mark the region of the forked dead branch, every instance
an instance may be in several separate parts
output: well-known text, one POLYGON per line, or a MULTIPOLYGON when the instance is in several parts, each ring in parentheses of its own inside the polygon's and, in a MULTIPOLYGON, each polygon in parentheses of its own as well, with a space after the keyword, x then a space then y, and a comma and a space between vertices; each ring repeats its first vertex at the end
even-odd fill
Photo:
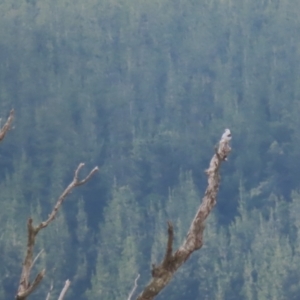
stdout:
MULTIPOLYGON (((173 247, 174 231, 171 222, 168 222, 168 239, 164 258, 160 265, 152 265, 152 279, 136 300, 153 300, 168 284, 177 270, 183 265, 193 252, 201 248, 203 244, 203 234, 205 226, 205 221, 215 205, 220 182, 219 170, 222 162, 226 160, 231 151, 230 145, 231 135, 230 130, 226 129, 215 149, 215 153, 211 159, 209 167, 206 171, 208 178, 208 185, 201 203, 191 224, 190 228, 184 241, 180 247, 173 253, 173 247)), ((18 289, 15 300, 25 300, 38 286, 45 274, 45 270, 43 270, 37 275, 32 283, 30 281, 31 270, 35 262, 42 251, 33 259, 34 248, 36 237, 40 230, 48 226, 54 220, 59 209, 66 198, 74 188, 84 184, 99 170, 97 166, 82 180, 78 179, 79 172, 85 164, 81 163, 75 171, 73 180, 58 199, 51 213, 49 214, 48 219, 42 222, 38 225, 34 227, 32 218, 29 218, 27 225, 28 234, 27 241, 27 251, 23 263, 22 271, 18 289)), ((12 110, 5 124, 0 130, 0 141, 3 140, 6 134, 11 127, 14 111, 12 110)), ((63 299, 70 285, 70 281, 67 280, 58 300, 63 299)), ((137 287, 138 276, 135 281, 135 285, 127 299, 131 299, 137 287)), ((53 287, 51 287, 47 297, 48 300, 53 287)))
MULTIPOLYGON (((59 209, 66 198, 72 191, 76 187, 80 186, 84 184, 98 171, 98 167, 96 167, 83 179, 79 181, 79 171, 83 168, 84 164, 80 163, 75 171, 73 180, 64 191, 58 199, 51 213, 49 214, 48 219, 42 222, 38 226, 34 226, 32 218, 29 218, 27 224, 27 229, 28 233, 27 240, 27 249, 25 257, 23 263, 21 276, 17 293, 14 299, 21 300, 26 300, 29 295, 36 289, 42 280, 45 274, 45 269, 38 273, 33 282, 30 282, 30 277, 32 268, 34 264, 40 255, 43 251, 42 249, 33 260, 34 249, 36 237, 40 230, 48 226, 55 218, 57 214, 59 209)), ((14 111, 13 108, 10 112, 10 114, 2 128, 0 128, 0 142, 4 139, 8 131, 10 130, 14 115, 14 111)), ((59 297, 59 300, 63 299, 70 285, 70 281, 67 280, 63 289, 59 297)), ((47 297, 48 299, 50 296, 50 290, 47 297)))
POLYGON ((137 300, 152 300, 167 286, 176 271, 183 265, 193 252, 201 248, 203 244, 203 233, 205 226, 205 221, 215 205, 216 205, 216 199, 219 188, 220 180, 219 170, 223 161, 226 161, 231 149, 229 143, 231 139, 231 134, 229 129, 226 129, 215 149, 215 153, 211 159, 209 167, 206 171, 208 178, 208 185, 204 197, 190 226, 190 228, 184 241, 180 247, 173 253, 173 241, 174 233, 172 224, 168 221, 168 239, 164 258, 160 266, 152 265, 152 279, 142 292, 138 297, 137 300))
MULTIPOLYGON (((16 300, 24 300, 36 289, 43 278, 45 274, 45 269, 40 272, 31 284, 30 279, 30 275, 34 260, 33 259, 33 255, 36 237, 40 230, 46 227, 54 220, 59 209, 63 202, 66 198, 72 191, 76 187, 80 186, 84 184, 98 171, 98 167, 96 167, 82 180, 78 179, 79 172, 85 164, 81 163, 77 168, 75 172, 73 180, 64 191, 58 199, 54 207, 47 220, 42 222, 38 225, 34 227, 32 218, 29 218, 27 224, 28 237, 27 238, 27 251, 23 263, 22 271, 19 285, 16 297, 16 300)), ((68 283, 66 289, 67 290, 71 282, 67 281, 68 283)), ((61 295, 64 296, 65 292, 61 295)), ((61 297, 58 299, 62 299, 61 297)))

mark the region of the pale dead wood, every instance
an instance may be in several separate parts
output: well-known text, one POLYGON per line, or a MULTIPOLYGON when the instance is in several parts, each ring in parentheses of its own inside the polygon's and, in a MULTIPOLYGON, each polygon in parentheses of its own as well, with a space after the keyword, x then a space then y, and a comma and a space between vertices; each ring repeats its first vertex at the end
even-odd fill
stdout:
POLYGON ((78 177, 79 172, 85 164, 81 163, 77 168, 74 175, 73 181, 69 185, 64 191, 58 199, 54 207, 47 220, 43 222, 41 222, 38 226, 34 227, 32 218, 29 218, 27 224, 27 229, 28 233, 27 240, 27 251, 23 263, 22 271, 19 285, 15 300, 25 300, 37 287, 43 278, 45 274, 45 270, 41 271, 37 276, 35 280, 31 284, 30 279, 31 269, 33 265, 33 256, 35 241, 36 237, 40 230, 46 227, 54 220, 59 209, 65 199, 71 192, 74 188, 84 184, 98 171, 98 167, 95 167, 83 180, 79 180, 78 177))
POLYGON ((206 171, 208 178, 208 185, 201 203, 191 224, 190 228, 184 241, 180 247, 173 254, 173 239, 174 233, 172 224, 168 221, 168 238, 165 255, 161 264, 157 266, 152 265, 152 279, 142 292, 138 297, 137 300, 152 300, 168 285, 174 274, 185 262, 193 252, 201 248, 203 244, 203 233, 205 226, 205 221, 215 205, 220 182, 219 169, 223 161, 226 161, 231 149, 229 143, 231 139, 231 134, 229 129, 226 129, 220 141, 215 150, 215 153, 211 159, 209 167, 206 171))
POLYGON ((46 300, 50 300, 51 293, 53 289, 53 282, 51 282, 51 285, 49 291, 47 295, 46 300))
POLYGON ((96 167, 90 172, 86 178, 80 181, 78 179, 78 174, 80 170, 84 165, 84 163, 80 163, 78 167, 75 172, 75 176, 74 176, 73 180, 65 190, 59 198, 53 210, 46 221, 40 223, 36 228, 37 231, 48 226, 50 222, 54 220, 57 213, 61 205, 67 196, 72 191, 74 187, 77 187, 84 184, 98 171, 98 167, 96 167))
POLYGON ((36 256, 33 261, 31 266, 31 270, 32 268, 37 260, 38 260, 39 256, 44 252, 44 249, 42 249, 36 256))
POLYGON ((138 284, 137 286, 137 282, 140 276, 140 274, 138 274, 135 280, 134 285, 134 286, 131 291, 127 299, 127 300, 131 300, 132 297, 137 288, 138 284))
POLYGON ((13 108, 10 112, 9 116, 6 122, 0 130, 0 140, 1 142, 4 138, 6 134, 9 130, 11 127, 11 126, 13 119, 14 115, 14 111, 13 108))
POLYGON ((69 287, 71 283, 71 282, 70 280, 66 280, 64 287, 61 292, 59 297, 58 300, 63 300, 66 293, 69 288, 69 287))

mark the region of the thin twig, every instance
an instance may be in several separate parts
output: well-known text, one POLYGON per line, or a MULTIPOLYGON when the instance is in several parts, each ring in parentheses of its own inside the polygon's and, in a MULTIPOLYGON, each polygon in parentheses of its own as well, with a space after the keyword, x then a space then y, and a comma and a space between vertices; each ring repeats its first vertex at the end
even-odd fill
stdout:
POLYGON ((138 274, 135 280, 134 286, 129 295, 127 300, 131 300, 132 297, 137 288, 138 284, 137 286, 137 282, 140 276, 140 274, 138 274))
POLYGON ((66 293, 69 288, 69 287, 71 283, 71 282, 70 280, 66 280, 64 287, 61 292, 59 297, 58 300, 63 300, 66 293))
POLYGON ((31 270, 32 268, 41 254, 45 251, 44 250, 43 248, 37 255, 33 261, 31 266, 31 270))
POLYGON ((50 222, 54 220, 59 209, 65 199, 71 192, 74 188, 84 184, 85 183, 99 170, 96 166, 83 180, 79 181, 78 178, 78 174, 80 170, 84 165, 84 163, 80 163, 76 170, 75 169, 75 174, 73 180, 65 190, 59 198, 51 213, 46 221, 42 222, 37 226, 36 230, 39 231, 39 230, 48 226, 50 222))
POLYGON ((0 130, 0 140, 1 142, 4 138, 6 134, 9 130, 11 127, 11 126, 13 119, 14 115, 14 111, 13 108, 10 112, 9 116, 6 122, 0 130))
POLYGON ((53 289, 53 282, 52 280, 51 285, 49 291, 47 295, 46 300, 50 300, 51 293, 53 289))

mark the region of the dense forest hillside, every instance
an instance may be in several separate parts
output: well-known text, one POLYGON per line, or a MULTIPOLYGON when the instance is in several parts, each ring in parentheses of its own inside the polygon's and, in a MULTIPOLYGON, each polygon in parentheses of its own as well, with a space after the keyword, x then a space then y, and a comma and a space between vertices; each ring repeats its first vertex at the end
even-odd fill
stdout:
POLYGON ((67 0, 1 0, 0 5, 0 116, 3 122, 12 107, 16 113, 14 126, 0 146, 0 299, 13 299, 17 288, 26 244, 26 220, 31 215, 37 223, 45 218, 59 195, 71 180, 78 163, 85 162, 88 169, 98 165, 101 172, 68 199, 55 222, 40 235, 36 250, 45 249, 34 268, 38 270, 46 266, 47 276, 30 300, 45 299, 52 282, 54 287, 51 299, 56 299, 65 280, 69 278, 73 282, 66 299, 109 300, 126 299, 133 285, 136 274, 141 273, 137 294, 150 279, 151 263, 160 261, 163 256, 166 239, 166 220, 173 220, 177 245, 183 239, 203 194, 206 183, 205 169, 224 128, 230 128, 233 136, 231 156, 222 169, 222 183, 215 210, 206 227, 204 247, 192 256, 168 287, 157 299, 212 299, 229 300, 300 299, 300 221, 300 166, 300 23, 299 16, 300 2, 295 0, 184 0, 100 0, 71 1, 67 0))

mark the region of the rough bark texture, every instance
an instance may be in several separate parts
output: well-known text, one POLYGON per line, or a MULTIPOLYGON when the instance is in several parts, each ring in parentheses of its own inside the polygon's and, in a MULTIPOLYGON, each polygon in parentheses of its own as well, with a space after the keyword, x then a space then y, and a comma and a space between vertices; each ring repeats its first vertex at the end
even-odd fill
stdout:
POLYGON ((28 237, 27 238, 27 251, 23 263, 22 271, 19 285, 15 300, 24 300, 37 288, 39 284, 42 280, 45 274, 45 270, 43 270, 36 276, 35 280, 31 284, 30 279, 31 270, 34 263, 33 257, 35 242, 36 237, 40 230, 46 227, 54 220, 59 209, 65 199, 71 192, 74 188, 84 184, 98 171, 98 167, 96 167, 91 171, 87 177, 80 181, 78 178, 79 171, 84 165, 82 162, 77 168, 72 182, 69 185, 64 191, 58 199, 56 204, 53 209, 46 221, 42 222, 37 226, 34 226, 32 218, 29 218, 27 224, 28 237))
POLYGON ((168 239, 164 258, 161 264, 157 266, 153 265, 152 268, 152 278, 150 282, 138 297, 137 300, 150 300, 155 298, 168 284, 177 270, 190 256, 193 252, 201 248, 203 244, 203 233, 205 226, 205 221, 215 205, 220 182, 219 169, 223 161, 226 161, 231 149, 229 143, 231 139, 231 134, 229 129, 226 129, 218 145, 216 146, 215 153, 210 162, 209 168, 205 171, 208 177, 208 185, 205 194, 196 214, 191 224, 185 240, 176 252, 174 254, 172 249, 173 243, 173 237, 174 233, 172 224, 168 221, 168 239))

